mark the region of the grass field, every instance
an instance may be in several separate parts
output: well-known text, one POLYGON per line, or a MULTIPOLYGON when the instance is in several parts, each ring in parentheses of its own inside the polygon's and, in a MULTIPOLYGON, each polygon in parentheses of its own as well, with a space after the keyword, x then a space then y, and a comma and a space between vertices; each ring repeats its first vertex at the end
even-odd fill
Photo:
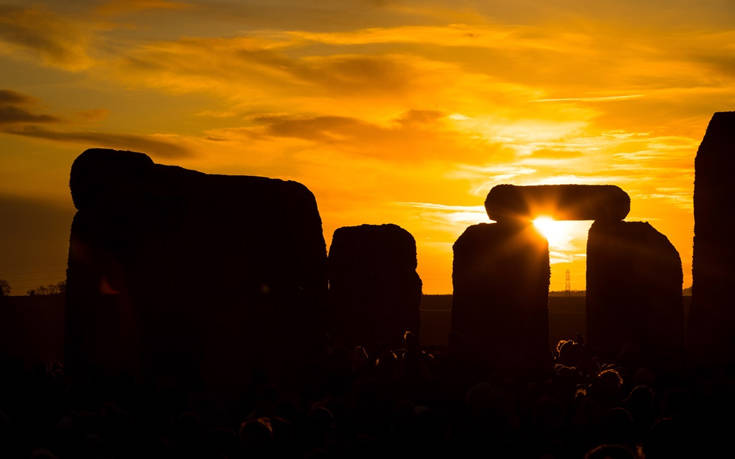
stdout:
MULTIPOLYGON (((549 296, 549 329, 550 347, 556 344, 559 339, 574 337, 579 334, 586 337, 585 314, 585 299, 584 292, 571 292, 570 296, 564 292, 551 292, 549 296)), ((421 307, 421 325, 420 336, 422 344, 432 346, 442 346, 447 344, 448 336, 451 325, 451 315, 452 295, 423 295, 421 307)), ((685 316, 687 316, 692 297, 684 295, 683 299, 685 316)))
MULTIPOLYGON (((585 295, 560 296, 550 294, 549 304, 550 345, 557 342, 560 338, 571 337, 585 333, 585 295)), ((421 325, 420 336, 423 345, 442 346, 447 344, 448 336, 451 326, 451 315, 452 295, 423 295, 421 307, 421 325)))
MULTIPOLYGON (((6 353, 29 362, 37 362, 61 359, 63 354, 64 324, 64 297, 60 296, 6 297, 4 302, 0 302, 0 345, 6 353)), ((578 334, 585 335, 585 295, 574 292, 570 295, 552 292, 549 297, 549 315, 550 347, 560 339, 574 337, 578 334)), ((447 346, 451 322, 452 295, 423 295, 420 318, 421 322, 420 339, 424 346, 447 346)), ((691 300, 691 296, 684 296, 684 311, 687 315, 691 300)))

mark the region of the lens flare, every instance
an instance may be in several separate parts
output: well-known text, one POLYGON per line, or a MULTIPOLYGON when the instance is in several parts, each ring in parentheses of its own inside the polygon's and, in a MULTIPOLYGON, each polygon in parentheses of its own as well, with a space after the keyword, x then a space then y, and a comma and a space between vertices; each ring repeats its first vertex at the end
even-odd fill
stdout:
POLYGON ((540 216, 533 220, 533 224, 537 231, 543 235, 548 241, 550 246, 558 246, 564 243, 567 238, 567 236, 564 225, 550 217, 544 216, 540 216))

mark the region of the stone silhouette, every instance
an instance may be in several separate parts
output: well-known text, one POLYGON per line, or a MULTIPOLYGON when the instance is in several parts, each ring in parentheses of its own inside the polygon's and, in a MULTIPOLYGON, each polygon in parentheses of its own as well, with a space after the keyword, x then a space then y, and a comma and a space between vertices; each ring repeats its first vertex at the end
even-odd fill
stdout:
POLYGON ((733 227, 735 223, 735 191, 733 187, 733 171, 735 167, 735 112, 714 113, 698 150, 695 162, 694 208, 695 226, 693 257, 693 294, 690 318, 690 347, 695 363, 699 365, 726 364, 735 362, 735 310, 732 306, 733 288, 735 284, 735 244, 733 238, 733 227))
POLYGON ((452 331, 450 339, 450 351, 458 360, 482 364, 496 370, 515 372, 526 372, 542 369, 549 359, 548 338, 548 293, 550 273, 548 243, 531 225, 510 221, 487 224, 469 226, 454 244, 452 331))
POLYGON ((278 377, 309 360, 322 341, 327 286, 325 246, 318 209, 312 193, 300 183, 259 177, 211 175, 177 167, 156 164, 143 153, 95 149, 85 151, 72 165, 70 185, 73 201, 78 210, 72 226, 67 283, 67 323, 66 360, 71 374, 82 378, 92 370, 131 373, 158 383, 173 381, 178 388, 202 387, 223 393, 243 387, 256 369, 278 377))
POLYGON ((373 351, 379 352, 387 347, 399 345, 405 329, 419 334, 419 310, 422 292, 422 282, 416 271, 417 261, 415 240, 409 232, 394 224, 379 225, 364 225, 338 228, 334 233, 328 259, 330 307, 333 319, 332 326, 340 341, 349 346, 363 345, 373 351))
POLYGON ((491 219, 498 221, 510 219, 527 219, 542 215, 548 216, 558 220, 592 220, 615 221, 623 220, 630 210, 630 198, 623 190, 616 186, 610 185, 583 185, 568 184, 564 185, 546 185, 528 186, 500 185, 493 187, 486 198, 485 205, 488 214, 491 219))
POLYGON ((550 272, 548 243, 531 225, 532 219, 540 215, 569 220, 592 219, 610 222, 622 220, 630 210, 630 200, 627 194, 618 187, 609 185, 549 185, 529 186, 497 185, 489 192, 485 202, 488 216, 499 223, 470 226, 454 244, 452 332, 450 343, 453 352, 458 358, 484 362, 494 368, 525 371, 543 368, 548 359, 548 292, 550 272))
POLYGON ((684 323, 682 297, 682 269, 679 254, 666 237, 644 222, 597 222, 590 227, 587 246, 587 289, 586 300, 588 345, 604 359, 634 359, 628 363, 634 365, 670 369, 680 365, 683 355, 684 337, 684 323))
POLYGON ((488 215, 499 223, 476 225, 468 228, 454 245, 454 302, 451 344, 455 354, 486 362, 495 367, 510 368, 520 360, 530 368, 541 368, 545 357, 548 333, 547 304, 549 277, 549 257, 547 242, 528 225, 535 216, 546 215, 561 220, 595 220, 589 232, 587 262, 587 332, 589 344, 603 357, 636 359, 633 363, 671 369, 681 362, 684 346, 681 261, 678 253, 666 237, 644 222, 622 222, 630 209, 630 198, 621 188, 609 185, 552 185, 530 186, 498 185, 490 191, 485 202, 488 215))

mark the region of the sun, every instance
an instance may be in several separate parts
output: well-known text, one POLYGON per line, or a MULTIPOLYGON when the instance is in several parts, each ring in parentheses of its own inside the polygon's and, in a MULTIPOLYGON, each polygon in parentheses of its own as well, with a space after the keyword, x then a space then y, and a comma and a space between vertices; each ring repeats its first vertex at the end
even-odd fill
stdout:
POLYGON ((564 242, 567 236, 564 226, 559 222, 548 216, 540 216, 533 220, 533 224, 537 230, 539 232, 545 237, 551 246, 555 246, 564 242))

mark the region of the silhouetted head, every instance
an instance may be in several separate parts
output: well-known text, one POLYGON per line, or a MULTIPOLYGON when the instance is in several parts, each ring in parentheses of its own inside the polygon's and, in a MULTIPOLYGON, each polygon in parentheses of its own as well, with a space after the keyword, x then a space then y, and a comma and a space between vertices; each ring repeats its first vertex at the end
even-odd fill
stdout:
POLYGON ((274 434, 272 424, 270 419, 266 417, 259 417, 261 418, 252 419, 245 421, 241 424, 238 435, 241 446, 244 452, 252 454, 263 454, 273 447, 274 434))
POLYGON ((467 391, 465 400, 469 412, 472 417, 477 419, 494 420, 499 421, 503 418, 505 418, 506 394, 500 387, 486 382, 482 382, 474 386, 467 391))
POLYGON ((626 400, 626 404, 630 410, 635 420, 639 422, 650 420, 655 416, 654 391, 649 387, 645 385, 638 385, 631 390, 631 392, 626 400))
POLYGON ((610 367, 599 372, 593 383, 594 395, 600 397, 613 399, 618 397, 624 381, 618 370, 610 367))
POLYGON ((33 459, 57 459, 57 456, 52 453, 51 451, 44 449, 36 449, 31 452, 30 458, 33 459))
POLYGON ((560 401, 552 397, 544 396, 536 401, 533 412, 534 422, 537 428, 544 432, 550 433, 558 431, 562 427, 564 420, 564 407, 560 401))
POLYGON ((174 439, 176 444, 176 448, 181 452, 193 455, 199 454, 203 452, 205 448, 205 438, 203 425, 198 415, 193 412, 185 412, 178 417, 175 424, 175 435, 174 439))
POLYGON ((663 405, 663 416, 669 418, 678 419, 683 416, 687 415, 690 411, 692 406, 692 402, 690 394, 686 390, 679 389, 673 390, 666 394, 663 405))
POLYGON ((233 457, 234 453, 237 449, 237 439, 234 431, 228 428, 218 427, 208 435, 208 443, 207 445, 210 449, 206 454, 212 457, 224 458, 229 457, 233 457))
POLYGON ((618 444, 634 446, 635 435, 632 416, 626 409, 620 407, 616 407, 607 412, 603 420, 603 433, 604 441, 614 444, 618 444))
POLYGON ((409 330, 405 330, 403 334, 402 340, 405 347, 409 349, 410 349, 414 348, 418 346, 418 338, 413 332, 409 330))
POLYGON ((648 368, 643 367, 637 369, 633 377, 633 384, 637 386, 638 385, 646 385, 650 387, 654 387, 656 380, 655 374, 652 370, 648 368))
POLYGON ((633 451, 622 445, 600 445, 590 450, 585 454, 584 459, 635 459, 635 455, 633 451))
POLYGON ((568 366, 579 366, 583 356, 583 346, 571 339, 562 339, 557 343, 556 350, 556 361, 568 366))
POLYGON ((358 371, 366 367, 370 363, 370 358, 367 350, 365 346, 355 346, 352 350, 350 357, 351 367, 352 371, 358 371))
POLYGON ((656 422, 653 426, 643 442, 643 449, 646 459, 655 459, 664 458, 685 457, 688 448, 686 443, 687 439, 691 438, 691 433, 682 429, 680 424, 671 419, 663 419, 656 422))
POLYGON ((335 419, 331 410, 324 406, 316 406, 308 413, 308 419, 311 426, 313 428, 320 432, 332 430, 335 428, 335 419))

